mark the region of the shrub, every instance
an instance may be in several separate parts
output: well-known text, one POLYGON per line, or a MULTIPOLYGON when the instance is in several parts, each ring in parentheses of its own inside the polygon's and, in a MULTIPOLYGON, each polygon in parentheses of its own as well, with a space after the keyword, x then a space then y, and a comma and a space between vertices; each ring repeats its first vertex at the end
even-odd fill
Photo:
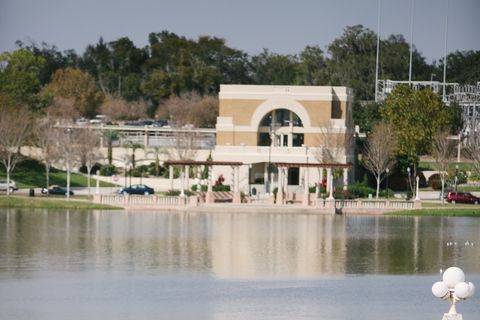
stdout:
POLYGON ((105 176, 111 176, 116 174, 117 172, 117 168, 113 165, 105 165, 100 168, 100 175, 105 176))
MULTIPOLYGON (((95 174, 97 170, 99 170, 101 169, 101 165, 97 163, 95 163, 93 167, 91 169, 91 174, 95 174)), ((82 166, 79 168, 79 172, 86 174, 88 174, 88 170, 86 166, 82 166)))
POLYGON ((134 168, 132 168, 130 172, 133 177, 139 177, 144 176, 142 177, 148 176, 149 168, 147 165, 141 165, 134 168))
MULTIPOLYGON (((191 190, 195 192, 200 191, 198 190, 198 186, 199 185, 195 184, 191 186, 191 190)), ((206 185, 201 185, 201 190, 202 192, 206 192, 208 190, 208 186, 206 185)))
POLYGON ((216 185, 212 187, 213 191, 221 191, 226 192, 230 191, 230 186, 228 185, 216 185))
POLYGON ((348 186, 349 195, 354 198, 365 198, 369 196, 369 194, 375 195, 376 191, 376 190, 370 187, 363 183, 355 183, 348 186))

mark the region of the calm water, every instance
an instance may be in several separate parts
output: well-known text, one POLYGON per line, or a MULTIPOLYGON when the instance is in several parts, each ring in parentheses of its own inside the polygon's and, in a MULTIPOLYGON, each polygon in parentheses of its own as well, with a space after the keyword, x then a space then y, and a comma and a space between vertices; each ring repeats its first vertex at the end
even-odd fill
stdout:
MULTIPOLYGON (((439 270, 451 265, 463 266, 469 280, 480 286, 480 219, 471 218, 407 217, 334 217, 291 214, 182 214, 174 213, 76 212, 0 210, 0 319, 34 319, 38 320, 79 319, 314 319, 439 319, 448 309, 447 303, 434 298, 430 291, 432 283, 440 279, 439 270), (457 246, 446 246, 449 241, 457 242, 457 246), (465 246, 465 241, 474 242, 474 246, 465 246)), ((478 296, 460 304, 459 309, 466 319, 478 319, 480 308, 478 296)))

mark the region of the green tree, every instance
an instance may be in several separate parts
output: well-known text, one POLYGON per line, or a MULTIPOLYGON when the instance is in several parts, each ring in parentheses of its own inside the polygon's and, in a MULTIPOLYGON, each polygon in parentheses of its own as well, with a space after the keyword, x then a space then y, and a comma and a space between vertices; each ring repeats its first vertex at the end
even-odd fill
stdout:
POLYGON ((41 83, 39 79, 45 60, 29 51, 24 49, 19 49, 12 52, 6 52, 0 55, 0 94, 8 96, 15 104, 28 106, 31 110, 39 108, 39 99, 38 94, 41 88, 41 83))
MULTIPOLYGON (((476 82, 480 80, 480 51, 456 51, 447 55, 447 82, 455 82, 467 84, 476 84, 476 82)), ((440 60, 438 68, 436 72, 437 79, 443 79, 443 60, 444 59, 440 60)))
POLYGON ((295 55, 282 55, 269 52, 266 48, 264 51, 258 55, 252 57, 251 62, 251 67, 253 71, 253 82, 259 84, 290 85, 295 84, 300 71, 300 65, 295 55))
POLYGON ((97 89, 94 78, 89 74, 78 69, 70 68, 60 69, 55 72, 50 83, 46 86, 46 94, 67 99, 72 99, 74 108, 82 115, 86 117, 91 117, 95 116, 99 107, 103 100, 103 94, 97 89))
POLYGON ((381 116, 384 120, 392 125, 397 139, 397 156, 404 159, 404 163, 416 166, 420 155, 426 154, 430 150, 435 133, 441 130, 448 129, 452 134, 457 128, 455 107, 456 106, 446 107, 439 96, 430 89, 415 90, 406 85, 396 87, 394 91, 389 95, 384 104, 380 109, 381 116))

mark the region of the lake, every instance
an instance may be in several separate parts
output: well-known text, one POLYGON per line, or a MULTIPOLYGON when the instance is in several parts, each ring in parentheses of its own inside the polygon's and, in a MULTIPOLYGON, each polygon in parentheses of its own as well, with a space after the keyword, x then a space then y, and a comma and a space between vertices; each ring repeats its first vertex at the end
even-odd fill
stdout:
MULTIPOLYGON (((332 216, 293 214, 213 214, 104 211, 37 211, 0 209, 0 319, 71 320, 116 319, 343 319, 440 319, 449 306, 431 294, 431 284, 441 279, 440 270, 455 265, 464 268, 468 280, 480 287, 480 218, 454 217, 332 216)), ((480 311, 478 291, 476 296, 457 306, 465 320, 477 318, 480 311)))

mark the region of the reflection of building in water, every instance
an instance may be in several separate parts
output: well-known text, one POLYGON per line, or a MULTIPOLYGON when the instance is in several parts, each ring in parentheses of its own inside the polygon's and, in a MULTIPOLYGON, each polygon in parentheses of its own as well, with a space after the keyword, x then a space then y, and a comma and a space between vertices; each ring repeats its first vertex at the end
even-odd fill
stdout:
POLYGON ((217 277, 226 278, 294 277, 311 277, 326 274, 344 274, 345 250, 346 237, 343 220, 339 224, 335 217, 312 215, 283 215, 223 214, 211 216, 212 222, 212 237, 211 241, 212 271, 217 277))
POLYGON ((467 272, 477 272, 480 261, 480 221, 465 218, 413 217, 378 217, 364 216, 334 217, 318 215, 283 214, 171 214, 150 212, 146 213, 76 212, 54 212, 5 210, 0 213, 0 272, 33 272, 40 270, 115 272, 142 273, 146 272, 164 275, 193 274, 206 273, 221 278, 244 278, 249 279, 274 277, 289 278, 314 277, 324 275, 358 274, 437 273, 439 269, 452 265, 462 265, 467 272), (457 242, 456 246, 446 246, 447 241, 457 242), (465 246, 465 241, 474 242, 475 246, 465 246))

